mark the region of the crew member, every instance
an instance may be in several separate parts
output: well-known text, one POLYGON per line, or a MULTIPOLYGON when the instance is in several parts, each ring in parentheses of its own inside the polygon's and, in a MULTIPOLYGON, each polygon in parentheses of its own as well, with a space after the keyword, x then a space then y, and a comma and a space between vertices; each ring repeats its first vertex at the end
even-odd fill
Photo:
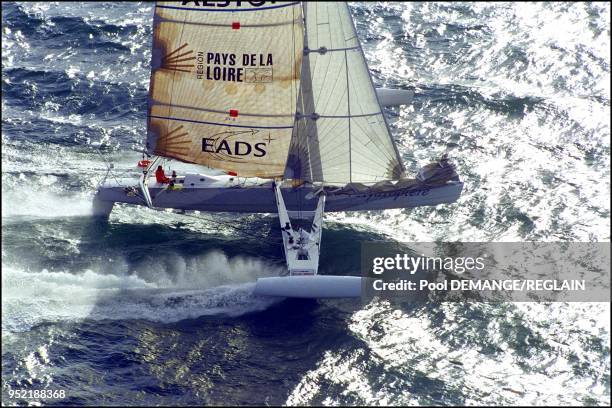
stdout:
POLYGON ((171 180, 167 177, 166 177, 163 169, 161 165, 159 165, 155 173, 156 177, 156 181, 162 184, 167 183, 171 180))
POLYGON ((168 189, 173 190, 175 189, 175 185, 177 176, 176 171, 173 171, 169 183, 168 189))

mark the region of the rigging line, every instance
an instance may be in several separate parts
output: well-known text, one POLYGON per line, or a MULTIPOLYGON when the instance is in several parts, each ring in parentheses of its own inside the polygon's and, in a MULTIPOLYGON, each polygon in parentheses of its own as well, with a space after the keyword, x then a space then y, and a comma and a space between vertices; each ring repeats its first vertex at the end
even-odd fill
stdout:
POLYGON ((269 238, 269 235, 257 234, 249 232, 244 230, 239 226, 233 224, 233 221, 221 221, 212 219, 207 217, 199 216, 191 214, 179 214, 182 216, 209 222, 213 224, 220 225, 234 229, 236 231, 252 237, 257 239, 260 241, 264 241, 276 244, 280 242, 280 240, 272 239, 269 238))
MULTIPOLYGON (((302 6, 300 3, 299 7, 292 7, 292 25, 291 29, 292 37, 292 46, 293 52, 291 56, 291 67, 292 77, 296 76, 294 71, 297 67, 296 60, 296 55, 300 50, 296 50, 296 9, 301 11, 302 6)), ((296 83, 301 83, 301 65, 300 67, 300 74, 294 84, 291 88, 290 98, 291 106, 293 106, 294 116, 293 122, 292 135, 290 140, 290 144, 289 149, 291 146, 291 139, 293 139, 293 130, 295 127, 297 120, 295 116, 297 108, 297 95, 295 87, 296 83)), ((300 16, 297 18, 302 19, 302 14, 300 11, 300 16)), ((285 160, 285 169, 287 164, 285 160)))
MULTIPOLYGON (((329 115, 317 114, 319 119, 323 118, 324 119, 336 119, 355 118, 366 117, 377 116, 381 114, 380 112, 376 112, 374 113, 370 113, 351 115, 353 114, 347 115, 329 115)), ((308 116, 305 117, 308 118, 308 116)))
MULTIPOLYGON (((271 239, 270 240, 269 235, 259 235, 245 231, 240 229, 240 226, 236 226, 235 224, 228 222, 215 220, 209 218, 192 215, 193 214, 180 213, 179 215, 200 220, 207 221, 214 224, 223 226, 234 229, 236 231, 255 238, 260 241, 264 241, 273 244, 277 244, 281 241, 277 240, 271 239)), ((135 189, 133 192, 135 196, 139 197, 144 201, 144 196, 141 195, 138 189, 135 189)), ((167 208, 153 207, 152 210, 159 212, 166 212, 167 208)), ((163 192, 167 190, 163 188, 163 190, 157 193, 156 197, 163 192)), ((177 213, 173 211, 174 214, 178 214, 177 213)), ((177 210, 176 208, 171 210, 177 210)))
POLYGON ((345 51, 350 50, 356 50, 359 48, 356 46, 350 47, 332 48, 328 48, 324 46, 319 47, 321 48, 315 49, 308 49, 307 53, 317 53, 323 55, 329 52, 345 51))
MULTIPOLYGON (((104 156, 101 152, 99 146, 95 151, 99 154, 104 162, 107 166, 107 174, 111 176, 117 183, 119 187, 124 187, 119 181, 117 178, 113 169, 110 165, 111 163, 107 162, 104 156)), ((125 174, 128 171, 124 171, 125 174)))

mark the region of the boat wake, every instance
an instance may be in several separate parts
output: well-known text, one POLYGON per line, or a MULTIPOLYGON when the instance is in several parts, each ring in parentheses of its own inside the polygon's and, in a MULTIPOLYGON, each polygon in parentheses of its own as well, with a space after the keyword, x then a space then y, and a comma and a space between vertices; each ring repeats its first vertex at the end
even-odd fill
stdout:
POLYGON ((177 266, 175 270, 152 269, 142 265, 131 273, 112 274, 94 271, 90 269, 77 273, 43 270, 39 272, 26 271, 19 268, 5 266, 2 275, 2 305, 3 313, 2 330, 14 332, 26 331, 37 325, 48 322, 78 321, 86 319, 105 320, 141 319, 164 323, 170 323, 204 316, 219 315, 232 317, 263 310, 278 302, 277 298, 255 296, 253 292, 256 277, 277 274, 275 270, 256 259, 228 259, 221 253, 212 252, 206 255, 200 264, 199 273, 193 267, 177 266), (148 275, 142 271, 149 269, 148 275))
POLYGON ((83 217, 92 215, 92 210, 91 197, 83 194, 70 194, 56 193, 40 189, 24 187, 18 190, 3 191, 2 204, 2 214, 3 222, 21 222, 25 219, 29 219, 73 217, 83 217), (11 205, 11 203, 21 203, 18 205, 11 205))

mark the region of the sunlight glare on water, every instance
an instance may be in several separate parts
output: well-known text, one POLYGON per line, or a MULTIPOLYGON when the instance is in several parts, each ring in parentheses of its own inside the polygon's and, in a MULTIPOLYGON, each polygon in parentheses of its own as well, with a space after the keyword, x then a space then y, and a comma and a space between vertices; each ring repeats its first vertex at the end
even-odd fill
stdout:
MULTIPOLYGON (((42 388, 65 389, 69 398, 59 403, 82 405, 308 404, 313 405, 610 405, 610 307, 602 303, 431 303, 397 308, 383 301, 284 301, 252 295, 255 278, 280 275, 284 265, 275 216, 202 214, 192 217, 140 207, 116 206, 107 224, 91 218, 91 199, 110 162, 114 163, 113 178, 135 178, 146 131, 146 109, 150 71, 153 4, 112 2, 2 2, 2 317, 3 403, 9 390, 42 388)), ((376 86, 415 90, 411 105, 385 109, 408 175, 447 152, 466 186, 457 203, 428 208, 326 214, 322 270, 331 274, 357 273, 358 253, 346 253, 357 240, 440 241, 583 241, 610 241, 610 4, 605 2, 501 3, 394 2, 349 4, 376 86)), ((186 164, 170 163, 173 169, 185 169, 186 164)))

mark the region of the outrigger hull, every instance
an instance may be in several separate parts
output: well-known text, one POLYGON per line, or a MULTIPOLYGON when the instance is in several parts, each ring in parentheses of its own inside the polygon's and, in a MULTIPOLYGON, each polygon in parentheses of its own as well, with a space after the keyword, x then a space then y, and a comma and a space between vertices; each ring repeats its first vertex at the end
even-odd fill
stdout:
MULTIPOLYGON (((184 186, 174 189, 154 183, 148 184, 153 206, 157 208, 169 208, 181 210, 194 210, 206 212, 273 213, 278 213, 272 182, 261 185, 244 187, 239 186, 203 187, 184 186)), ((456 201, 461 193, 464 184, 459 181, 451 181, 439 186, 416 186, 408 190, 347 194, 328 194, 325 208, 325 212, 381 210, 386 209, 408 208, 420 206, 429 206, 456 201)), ((131 185, 112 180, 106 182, 97 189, 94 207, 98 215, 108 215, 114 202, 138 205, 147 205, 138 187, 131 179, 131 185)), ((301 186, 296 188, 290 187, 281 187, 287 210, 294 213, 315 211, 318 202, 316 194, 320 187, 312 186, 301 186)))
POLYGON ((294 276, 276 277, 258 278, 253 293, 262 296, 286 297, 297 298, 354 298, 362 296, 362 278, 357 276, 343 276, 318 275, 314 276, 294 276))

